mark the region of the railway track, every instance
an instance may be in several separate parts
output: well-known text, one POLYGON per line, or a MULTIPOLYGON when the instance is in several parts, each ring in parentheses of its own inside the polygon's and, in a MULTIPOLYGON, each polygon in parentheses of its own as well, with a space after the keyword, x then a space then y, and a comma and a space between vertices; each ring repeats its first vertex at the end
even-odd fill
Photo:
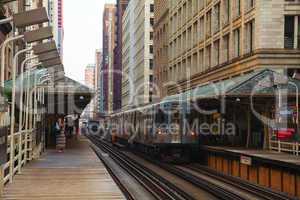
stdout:
POLYGON ((130 159, 125 155, 121 152, 116 151, 109 145, 101 141, 98 137, 94 136, 87 136, 91 141, 104 152, 109 154, 112 159, 128 173, 133 177, 145 188, 151 193, 155 199, 164 200, 194 200, 194 198, 163 178, 159 176, 152 171, 146 168, 135 161, 130 159))
MULTIPOLYGON (((236 178, 223 175, 199 165, 177 166, 170 165, 155 161, 142 155, 143 158, 150 162, 192 184, 203 190, 207 191, 219 199, 226 200, 248 200, 252 199, 271 200, 290 200, 294 198, 289 197, 284 194, 275 192, 272 190, 255 185, 236 178)), ((97 146, 110 155, 114 161, 124 169, 149 191, 156 199, 196 199, 194 198, 151 170, 140 164, 134 159, 113 147, 100 139, 99 136, 89 136, 90 140, 97 146)))
POLYGON ((189 165, 184 167, 200 174, 205 175, 214 179, 230 185, 241 190, 247 191, 248 192, 254 194, 263 199, 270 200, 286 200, 297 199, 287 196, 286 194, 274 191, 268 188, 253 184, 242 180, 238 178, 222 174, 206 167, 205 167, 198 164, 193 165, 189 165))

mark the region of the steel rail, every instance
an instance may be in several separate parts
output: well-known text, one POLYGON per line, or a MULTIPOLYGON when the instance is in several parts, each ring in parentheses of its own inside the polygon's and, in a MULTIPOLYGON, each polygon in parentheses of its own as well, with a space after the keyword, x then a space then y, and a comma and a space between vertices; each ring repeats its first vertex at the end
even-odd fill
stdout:
POLYGON ((127 156, 121 152, 119 152, 115 149, 109 145, 100 140, 100 138, 96 136, 87 136, 93 143, 104 151, 108 153, 114 161, 118 164, 132 176, 146 189, 157 199, 170 199, 179 200, 188 199, 192 200, 193 198, 163 178, 159 176, 154 172, 147 168, 146 168, 127 156))

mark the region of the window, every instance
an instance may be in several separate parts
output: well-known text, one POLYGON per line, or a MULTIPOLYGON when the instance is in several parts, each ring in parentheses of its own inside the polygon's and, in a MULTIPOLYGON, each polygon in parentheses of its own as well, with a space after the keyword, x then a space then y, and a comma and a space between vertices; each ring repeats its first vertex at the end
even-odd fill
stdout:
POLYGON ((204 30, 204 17, 200 18, 199 33, 199 41, 203 41, 205 36, 203 35, 205 35, 204 30))
POLYGON ((184 3, 183 8, 183 12, 182 17, 183 15, 182 19, 183 17, 182 23, 185 24, 187 19, 186 20, 187 13, 186 15, 187 11, 187 7, 186 3, 184 3))
POLYGON ((193 13, 192 6, 192 0, 188 0, 188 11, 187 16, 188 14, 188 19, 190 19, 191 18, 193 13))
POLYGON ((252 21, 248 23, 247 23, 245 27, 246 31, 245 29, 245 35, 246 33, 245 38, 246 43, 245 46, 245 53, 249 53, 253 51, 254 41, 254 22, 252 21))
POLYGON ((152 83, 153 83, 153 75, 149 75, 149 82, 152 83))
POLYGON ((219 65, 220 61, 220 42, 218 39, 215 43, 214 41, 214 49, 213 58, 214 58, 213 60, 214 66, 219 65))
POLYGON ((206 52, 205 61, 206 61, 205 65, 205 69, 206 69, 210 68, 211 64, 211 45, 210 45, 206 47, 206 52))
POLYGON ((150 54, 153 54, 153 45, 151 45, 150 44, 149 49, 150 54))
POLYGON ((188 29, 188 33, 187 38, 188 36, 187 41, 188 45, 187 43, 188 46, 188 50, 189 49, 191 48, 192 40, 192 27, 189 27, 188 29))
POLYGON ((198 21, 196 21, 193 26, 193 45, 196 45, 198 41, 198 21))
POLYGON ((193 59, 192 72, 193 74, 197 72, 198 66, 198 54, 196 53, 193 54, 193 59))
POLYGON ((224 0, 224 5, 223 3, 224 7, 222 8, 224 8, 223 17, 224 15, 223 20, 223 25, 227 25, 229 23, 230 13, 230 0, 224 0))
POLYGON ((256 0, 245 0, 245 11, 247 11, 253 8, 254 6, 254 1, 256 0))
POLYGON ((211 10, 207 13, 206 22, 206 37, 210 37, 211 35, 211 23, 212 25, 211 21, 211 17, 212 13, 211 10))
POLYGON ((223 46, 222 50, 223 54, 223 61, 225 62, 229 61, 229 34, 227 34, 227 35, 223 37, 223 46))
POLYGON ((153 59, 150 59, 149 62, 149 67, 152 71, 153 67, 153 63, 154 65, 153 59))
POLYGON ((240 16, 241 14, 241 4, 240 0, 233 0, 234 2, 233 8, 234 12, 234 18, 236 18, 240 16))
POLYGON ((193 13, 194 15, 197 14, 198 10, 198 6, 199 0, 193 0, 193 9, 194 7, 193 13))
POLYGON ((214 33, 218 32, 220 28, 220 4, 217 4, 214 8, 214 33))
POLYGON ((300 49, 300 16, 298 16, 298 49, 300 49))
POLYGON ((233 40, 234 44, 234 57, 239 57, 240 55, 240 30, 239 28, 235 30, 234 31, 234 42, 233 40))
POLYGON ((200 69, 198 69, 201 73, 203 70, 204 62, 203 64, 204 60, 204 53, 203 49, 199 51, 199 64, 198 68, 200 69))
POLYGON ((150 32, 150 40, 153 40, 153 32, 150 32))
POLYGON ((294 33, 295 25, 294 21, 295 17, 293 16, 285 16, 285 21, 284 30, 285 28, 284 37, 284 48, 289 49, 293 49, 294 47, 294 33))
POLYGON ((150 12, 154 12, 154 4, 150 4, 150 12))
POLYGON ((150 25, 153 26, 154 26, 154 18, 150 18, 150 25))

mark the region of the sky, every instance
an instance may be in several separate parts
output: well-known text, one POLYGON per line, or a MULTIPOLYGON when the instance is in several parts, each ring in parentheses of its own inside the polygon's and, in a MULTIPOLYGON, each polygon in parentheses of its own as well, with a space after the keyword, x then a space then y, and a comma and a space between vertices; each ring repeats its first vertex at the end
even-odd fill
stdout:
POLYGON ((102 17, 104 5, 106 3, 115 3, 115 0, 64 0, 64 59, 63 61, 67 77, 68 76, 84 84, 84 70, 87 65, 95 63, 95 49, 101 49, 102 45, 102 17))

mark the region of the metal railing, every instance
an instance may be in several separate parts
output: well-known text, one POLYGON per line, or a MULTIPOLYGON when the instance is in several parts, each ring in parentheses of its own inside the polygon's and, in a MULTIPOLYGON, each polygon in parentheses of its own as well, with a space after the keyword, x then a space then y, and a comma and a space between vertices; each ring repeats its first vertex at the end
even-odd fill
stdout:
POLYGON ((273 150, 280 152, 290 153, 294 155, 299 156, 300 154, 300 143, 298 142, 286 142, 278 140, 271 139, 270 142, 270 149, 273 150))

